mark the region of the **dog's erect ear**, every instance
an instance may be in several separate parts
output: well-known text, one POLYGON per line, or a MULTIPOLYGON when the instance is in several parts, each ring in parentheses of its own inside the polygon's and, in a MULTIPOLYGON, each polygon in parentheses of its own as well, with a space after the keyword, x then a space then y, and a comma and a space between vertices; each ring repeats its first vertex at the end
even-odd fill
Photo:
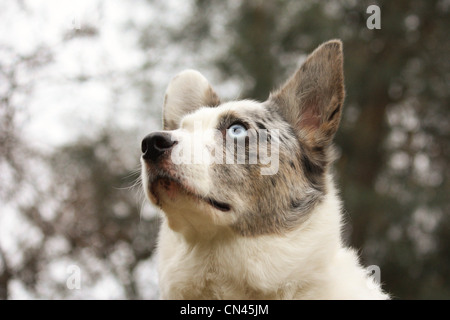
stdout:
POLYGON ((285 84, 282 88, 270 95, 269 99, 270 105, 275 106, 278 110, 293 126, 304 140, 314 146, 326 147, 332 140, 339 125, 344 98, 343 54, 341 40, 331 40, 321 45, 310 55, 299 69, 285 84))
POLYGON ((193 70, 185 70, 174 77, 169 84, 165 94, 163 110, 163 130, 174 130, 178 128, 182 117, 187 114, 201 107, 205 106, 214 107, 219 105, 220 101, 217 95, 212 88, 209 83, 203 75, 197 71, 193 70))

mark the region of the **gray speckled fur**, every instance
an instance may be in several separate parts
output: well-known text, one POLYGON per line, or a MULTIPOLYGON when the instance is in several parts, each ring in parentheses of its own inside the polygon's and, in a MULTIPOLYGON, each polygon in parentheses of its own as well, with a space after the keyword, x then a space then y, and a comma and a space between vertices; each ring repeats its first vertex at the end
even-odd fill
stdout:
MULTIPOLYGON (((282 88, 272 93, 268 100, 262 104, 259 110, 250 109, 246 112, 245 107, 236 114, 228 115, 238 118, 256 129, 278 129, 280 145, 279 150, 279 169, 276 175, 260 175, 260 165, 236 164, 212 164, 209 170, 213 186, 209 196, 231 204, 238 217, 237 221, 230 227, 243 236, 252 236, 283 232, 297 227, 323 198, 326 193, 325 180, 333 155, 331 142, 339 124, 344 97, 342 44, 338 41, 331 41, 316 49, 299 69, 286 83, 282 88)), ((218 106, 219 100, 212 89, 209 87, 201 102, 201 106, 218 106)), ((179 119, 172 119, 164 112, 165 129, 176 130, 179 119)), ((186 112, 190 112, 199 106, 185 104, 186 112)))

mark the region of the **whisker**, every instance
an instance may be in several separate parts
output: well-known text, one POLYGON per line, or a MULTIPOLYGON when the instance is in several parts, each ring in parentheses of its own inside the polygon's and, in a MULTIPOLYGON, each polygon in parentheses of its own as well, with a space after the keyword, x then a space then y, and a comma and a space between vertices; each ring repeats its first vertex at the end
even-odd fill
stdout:
POLYGON ((141 184, 142 180, 141 175, 141 169, 140 164, 137 168, 132 170, 121 179, 123 180, 127 180, 135 176, 136 178, 133 179, 131 183, 131 185, 122 187, 114 187, 114 189, 119 190, 128 190, 133 189, 141 184))

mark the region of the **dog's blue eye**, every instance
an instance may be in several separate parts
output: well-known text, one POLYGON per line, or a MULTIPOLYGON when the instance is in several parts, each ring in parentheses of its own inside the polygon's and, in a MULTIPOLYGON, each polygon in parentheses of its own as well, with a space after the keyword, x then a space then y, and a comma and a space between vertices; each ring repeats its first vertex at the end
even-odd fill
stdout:
POLYGON ((228 131, 228 135, 232 138, 242 138, 246 136, 247 136, 247 129, 241 124, 234 124, 230 126, 227 131, 228 131))

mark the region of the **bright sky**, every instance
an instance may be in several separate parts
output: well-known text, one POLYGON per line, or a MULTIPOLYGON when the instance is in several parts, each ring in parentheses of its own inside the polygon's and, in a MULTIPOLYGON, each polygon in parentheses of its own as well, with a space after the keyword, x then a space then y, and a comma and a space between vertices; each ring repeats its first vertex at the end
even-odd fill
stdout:
POLYGON ((121 1, 52 1, 25 1, 25 10, 19 6, 17 2, 2 2, 0 28, 8 31, 1 34, 1 44, 11 48, 11 55, 5 58, 14 59, 16 53, 26 57, 40 47, 48 48, 52 54, 52 62, 40 69, 30 71, 25 69, 20 75, 19 82, 34 84, 33 90, 23 97, 19 97, 19 101, 27 105, 24 117, 25 133, 34 137, 34 141, 41 145, 50 145, 61 144, 74 139, 81 129, 80 124, 86 123, 95 135, 95 128, 100 128, 111 111, 111 106, 119 99, 121 105, 114 110, 119 113, 113 119, 120 125, 130 125, 137 116, 133 113, 141 104, 138 93, 120 92, 118 96, 114 89, 127 83, 129 73, 137 69, 144 61, 143 53, 139 49, 136 37, 138 32, 126 32, 125 25, 131 19, 136 24, 143 23, 139 19, 146 15, 151 16, 148 5, 140 5, 140 1, 127 2, 121 1), (75 29, 82 29, 91 26, 99 31, 98 37, 82 37, 64 41, 65 37, 75 29), (94 77, 92 81, 80 82, 73 80, 80 77, 94 77), (139 15, 133 16, 136 11, 139 15))

